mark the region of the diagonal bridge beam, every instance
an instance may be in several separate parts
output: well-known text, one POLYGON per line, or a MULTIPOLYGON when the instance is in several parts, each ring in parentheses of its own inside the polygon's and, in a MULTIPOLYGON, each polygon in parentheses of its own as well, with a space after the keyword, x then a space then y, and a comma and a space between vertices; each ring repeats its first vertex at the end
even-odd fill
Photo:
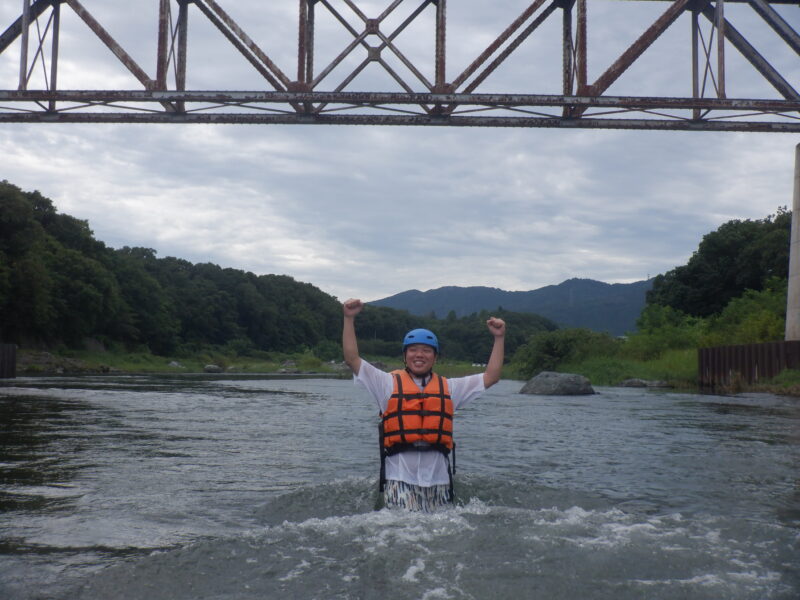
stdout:
MULTIPOLYGON (((380 15, 367 15, 356 0, 298 0, 296 65, 283 69, 222 5, 224 0, 151 0, 158 8, 154 74, 136 61, 87 7, 91 0, 22 0, 22 12, 0 33, 0 61, 19 61, 19 81, 0 81, 0 122, 234 123, 369 124, 529 127, 669 129, 735 131, 800 131, 800 99, 791 74, 770 63, 747 37, 748 31, 724 13, 725 3, 747 6, 760 21, 767 24, 788 55, 800 58, 800 36, 785 14, 800 8, 800 0, 639 0, 647 4, 665 4, 665 10, 589 84, 589 26, 602 31, 603 20, 591 20, 586 0, 533 0, 484 48, 475 49, 474 59, 450 77, 446 41, 456 39, 459 33, 447 22, 447 0, 388 0, 380 15), (131 73, 141 89, 81 90, 58 88, 60 9, 70 9, 110 51, 109 58, 131 73), (186 89, 191 64, 189 14, 206 20, 257 75, 257 86, 240 91, 186 89), (645 62, 654 70, 675 60, 654 44, 667 31, 685 22, 692 26, 691 61, 687 61, 687 97, 608 94, 611 89, 638 88, 631 66, 645 62), (534 81, 523 82, 528 89, 514 95, 497 88, 497 75, 515 61, 561 63, 561 80, 550 84, 550 90, 534 81), (730 97, 732 73, 726 67, 725 46, 735 47, 753 67, 752 75, 766 80, 778 95, 759 98, 730 97), (316 29, 323 18, 352 39, 329 54, 318 53, 326 39, 316 29), (434 52, 427 59, 409 52, 407 45, 425 27, 434 52), (555 44, 540 31, 560 15, 561 39, 555 44), (379 89, 367 76, 376 70, 387 73, 393 89, 379 89), (695 16, 703 15, 711 26, 708 44, 699 49, 703 35, 695 16), (531 40, 547 42, 552 54, 530 54, 531 40), (699 83, 700 72, 716 82, 711 97, 699 83), (36 70, 44 72, 44 85, 36 86, 36 70), (51 13, 43 34, 38 23, 51 13), (49 41, 51 52, 47 71, 45 46, 49 41), (27 54, 30 43, 36 44, 35 53, 27 54)), ((248 25, 259 16, 249 14, 248 25)))

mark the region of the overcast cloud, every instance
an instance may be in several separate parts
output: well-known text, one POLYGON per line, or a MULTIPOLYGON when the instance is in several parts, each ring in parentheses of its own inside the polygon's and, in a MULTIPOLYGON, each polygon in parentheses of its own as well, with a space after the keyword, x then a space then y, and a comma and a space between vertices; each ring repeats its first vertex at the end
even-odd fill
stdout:
MULTIPOLYGON (((0 126, 0 178, 50 197, 60 211, 88 221, 97 238, 113 247, 144 246, 170 256, 263 273, 287 274, 343 299, 354 295, 370 301, 409 289, 480 285, 527 291, 578 276, 619 283, 641 280, 685 263, 703 236, 729 219, 762 218, 791 203, 796 135, 585 130, 226 125, 4 125, 0 126)), ((62 89, 141 88, 64 4, 59 84, 62 89)), ((519 14, 527 2, 466 0, 448 3, 448 80, 458 73, 519 14)), ((190 20, 190 89, 256 89, 266 87, 253 70, 194 9, 190 20)), ((522 46, 526 51, 499 71, 478 92, 560 93, 560 19, 554 16, 522 46)), ((638 63, 611 88, 610 94, 688 95, 688 21, 684 18, 648 51, 675 58, 638 63)), ((632 17, 647 25, 667 7, 663 2, 594 2, 590 4, 590 80, 643 31, 642 25, 627 27, 632 17)), ((291 77, 295 70, 297 2, 218 1, 291 77)), ((157 0, 122 3, 84 0, 84 4, 147 71, 154 62, 157 0)), ((770 29, 747 36, 796 88, 800 82, 800 60, 770 29)), ((733 97, 778 97, 730 47, 728 73, 733 97)), ((423 20, 419 34, 397 40, 418 64, 428 60, 433 45, 423 20)), ((347 42, 336 23, 318 19, 318 58, 347 42)), ((0 89, 15 89, 18 78, 18 41, 0 56, 0 89)), ((394 91, 382 74, 372 72, 350 89, 394 91)), ((0 27, 3 31, 19 14, 21 2, 0 3, 0 27)), ((753 16, 749 7, 726 5, 726 14, 736 23, 753 16)), ((800 25, 800 6, 777 7, 789 24, 800 25)), ((376 16, 386 3, 356 2, 368 16, 376 16)))

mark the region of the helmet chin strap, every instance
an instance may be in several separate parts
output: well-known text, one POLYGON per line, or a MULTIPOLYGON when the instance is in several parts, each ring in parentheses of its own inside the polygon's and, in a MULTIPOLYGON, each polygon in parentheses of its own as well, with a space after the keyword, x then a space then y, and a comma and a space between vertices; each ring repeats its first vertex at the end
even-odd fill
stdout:
POLYGON ((425 375, 419 376, 413 373, 407 365, 405 369, 413 379, 421 379, 423 389, 428 383, 432 377, 432 370, 429 370, 425 375))
POLYGON ((405 371, 413 378, 417 378, 421 380, 423 389, 429 382, 432 378, 432 368, 426 373, 421 376, 414 374, 410 369, 407 363, 407 357, 404 351, 403 357, 404 361, 405 371))

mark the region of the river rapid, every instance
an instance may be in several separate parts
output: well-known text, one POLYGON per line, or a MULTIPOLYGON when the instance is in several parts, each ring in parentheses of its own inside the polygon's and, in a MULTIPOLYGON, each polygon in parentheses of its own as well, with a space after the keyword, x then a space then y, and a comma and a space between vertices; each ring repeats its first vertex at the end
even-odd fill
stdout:
POLYGON ((377 509, 377 410, 364 391, 349 380, 218 376, 106 376, 102 377, 22 378, 0 382, 0 597, 7 600, 60 599, 384 599, 485 599, 489 598, 594 599, 796 599, 800 597, 800 400, 767 395, 723 397, 601 387, 593 397, 520 396, 521 382, 503 380, 455 416, 458 447, 455 507, 429 515, 377 509))

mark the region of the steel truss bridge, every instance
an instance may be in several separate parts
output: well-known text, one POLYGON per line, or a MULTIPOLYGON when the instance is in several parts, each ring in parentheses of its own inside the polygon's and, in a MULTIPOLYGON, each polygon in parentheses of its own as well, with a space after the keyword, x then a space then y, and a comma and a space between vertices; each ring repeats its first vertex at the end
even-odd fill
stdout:
MULTIPOLYGON (((447 0, 387 0, 381 13, 367 16, 357 0, 298 0, 295 49, 281 48, 281 56, 297 54, 289 72, 280 66, 216 0, 156 0, 158 19, 140 38, 154 40, 152 72, 138 62, 80 0, 21 0, 19 16, 0 31, 0 63, 12 61, 11 81, 0 80, 0 123, 165 123, 356 124, 511 127, 594 128, 782 132, 800 132, 800 81, 791 81, 800 71, 800 35, 781 13, 800 7, 799 0, 639 0, 658 8, 656 20, 631 34, 635 40, 614 59, 592 56, 592 64, 608 62, 593 81, 588 76, 590 26, 602 28, 604 22, 591 20, 586 0, 537 0, 521 3, 522 13, 508 15, 508 26, 486 45, 485 39, 474 51, 474 60, 460 72, 453 72, 447 60, 446 39, 468 40, 448 28, 447 0), (121 67, 138 81, 137 89, 61 89, 58 85, 63 12, 73 11, 71 36, 97 36, 121 67), (234 56, 249 63, 258 81, 250 91, 187 89, 190 67, 201 69, 191 58, 189 16, 205 19, 222 34, 218 39, 235 50, 234 56), (686 96, 608 96, 608 89, 636 63, 654 72, 677 60, 667 52, 647 51, 675 23, 691 24, 685 82, 686 96), (520 54, 529 62, 545 61, 562 74, 550 93, 537 93, 535 81, 517 83, 531 86, 530 93, 494 93, 485 80, 520 54), (788 74, 773 66, 730 18, 732 4, 752 10, 754 20, 778 42, 790 60, 788 74), (731 98, 729 90, 743 69, 727 69, 734 49, 752 66, 747 75, 769 83, 770 98, 731 98), (377 66, 389 75, 393 91, 358 90, 355 79, 369 67, 377 66), (524 53, 544 23, 562 33, 560 43, 551 44, 551 54, 524 53), (424 21, 431 53, 423 60, 405 50, 415 23, 424 21), (318 51, 330 29, 314 28, 323 16, 335 24, 346 41, 330 55, 318 51)), ((486 2, 497 14, 509 9, 486 2)), ((617 2, 623 10, 636 2, 617 2)))

